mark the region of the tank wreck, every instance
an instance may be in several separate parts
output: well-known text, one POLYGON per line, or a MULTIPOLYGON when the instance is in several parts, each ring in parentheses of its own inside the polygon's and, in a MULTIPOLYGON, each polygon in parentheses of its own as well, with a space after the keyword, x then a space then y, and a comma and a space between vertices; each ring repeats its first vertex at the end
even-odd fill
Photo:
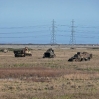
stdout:
POLYGON ((26 46, 25 48, 17 50, 14 50, 14 56, 17 57, 23 57, 28 56, 32 56, 32 55, 28 48, 26 46))
POLYGON ((88 61, 92 58, 92 54, 90 54, 87 52, 77 52, 77 54, 76 54, 72 57, 68 59, 69 62, 78 61, 79 62, 84 61, 88 61))
POLYGON ((43 58, 54 58, 56 56, 53 49, 51 48, 50 48, 44 53, 43 58))

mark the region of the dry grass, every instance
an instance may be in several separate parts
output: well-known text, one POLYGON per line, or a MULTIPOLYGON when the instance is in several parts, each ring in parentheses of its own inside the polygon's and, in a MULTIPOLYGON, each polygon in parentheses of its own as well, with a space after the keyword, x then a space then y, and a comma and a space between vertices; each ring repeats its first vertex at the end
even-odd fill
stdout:
POLYGON ((44 52, 47 50, 43 49, 35 49, 31 51, 33 55, 32 57, 15 58, 13 54, 13 52, 5 53, 0 52, 0 97, 3 99, 98 99, 99 95, 98 96, 99 90, 99 50, 97 49, 53 49, 55 50, 56 58, 52 58, 52 59, 47 58, 43 59, 42 57, 44 52), (93 54, 93 58, 89 61, 83 62, 68 62, 67 60, 77 52, 79 52, 80 51, 86 51, 93 54))

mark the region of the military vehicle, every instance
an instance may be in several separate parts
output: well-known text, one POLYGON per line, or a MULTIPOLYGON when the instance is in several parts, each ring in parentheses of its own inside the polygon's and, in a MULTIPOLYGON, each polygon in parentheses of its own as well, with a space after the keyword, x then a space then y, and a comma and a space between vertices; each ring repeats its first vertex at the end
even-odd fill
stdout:
POLYGON ((77 52, 77 54, 76 54, 67 61, 71 62, 74 61, 80 61, 78 62, 83 61, 87 61, 91 59, 92 58, 92 54, 90 54, 86 52, 77 52))
POLYGON ((14 56, 17 57, 23 57, 28 56, 32 56, 31 52, 29 51, 27 47, 23 48, 25 49, 14 50, 14 56))
POLYGON ((17 57, 25 57, 25 54, 23 50, 14 50, 14 56, 17 57))
POLYGON ((54 54, 54 50, 51 48, 50 48, 44 53, 43 58, 53 58, 57 55, 54 54))

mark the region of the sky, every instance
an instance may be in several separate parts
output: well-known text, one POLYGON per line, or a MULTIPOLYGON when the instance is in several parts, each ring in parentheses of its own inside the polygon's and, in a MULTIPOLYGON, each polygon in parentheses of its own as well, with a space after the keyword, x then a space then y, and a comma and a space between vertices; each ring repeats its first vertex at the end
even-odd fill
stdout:
POLYGON ((74 25, 75 25, 74 29, 75 29, 74 35, 74 39, 76 43, 82 43, 80 44, 87 43, 93 43, 98 44, 99 42, 99 17, 99 0, 0 0, 0 43, 50 43, 52 39, 52 21, 54 18, 55 24, 55 38, 56 43, 70 43, 71 39, 71 28, 72 22, 70 21, 74 20, 74 25))

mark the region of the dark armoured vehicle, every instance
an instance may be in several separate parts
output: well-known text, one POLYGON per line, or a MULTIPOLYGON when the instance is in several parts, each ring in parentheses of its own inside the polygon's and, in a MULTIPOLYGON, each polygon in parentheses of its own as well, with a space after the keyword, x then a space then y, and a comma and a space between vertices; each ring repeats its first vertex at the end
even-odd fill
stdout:
POLYGON ((23 49, 15 50, 14 52, 14 56, 17 57, 23 57, 28 56, 32 56, 31 52, 29 51, 27 47, 26 47, 23 49))
POLYGON ((49 49, 44 53, 43 58, 53 58, 57 55, 54 54, 54 50, 51 48, 49 49))
POLYGON ((76 61, 87 61, 91 59, 92 58, 92 54, 90 54, 86 52, 77 52, 77 54, 76 54, 68 60, 69 62, 76 61))
POLYGON ((25 57, 25 54, 23 50, 15 50, 14 52, 14 56, 17 57, 25 57))

